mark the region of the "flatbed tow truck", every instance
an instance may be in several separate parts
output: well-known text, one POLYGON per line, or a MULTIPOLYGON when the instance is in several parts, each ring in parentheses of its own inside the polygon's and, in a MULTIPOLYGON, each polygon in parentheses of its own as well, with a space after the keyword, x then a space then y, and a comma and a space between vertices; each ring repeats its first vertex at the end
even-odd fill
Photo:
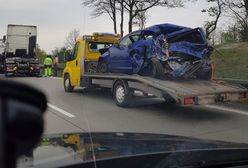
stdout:
POLYGON ((118 37, 115 35, 95 33, 91 36, 84 36, 77 41, 73 53, 66 56, 67 64, 63 72, 64 88, 66 92, 73 92, 74 87, 95 88, 107 88, 111 89, 115 103, 119 106, 124 107, 128 106, 132 96, 136 93, 136 91, 143 93, 143 95, 153 95, 160 98, 164 98, 167 103, 173 101, 182 105, 203 105, 221 102, 234 102, 243 100, 247 98, 247 89, 240 85, 234 84, 220 80, 196 80, 191 79, 183 80, 165 80, 157 79, 152 77, 136 75, 132 75, 112 73, 98 73, 92 70, 97 64, 100 54, 97 50, 101 48, 101 46, 112 44, 118 42, 118 37), (93 46, 94 50, 90 50, 93 46), (97 44, 98 48, 94 45, 97 44))

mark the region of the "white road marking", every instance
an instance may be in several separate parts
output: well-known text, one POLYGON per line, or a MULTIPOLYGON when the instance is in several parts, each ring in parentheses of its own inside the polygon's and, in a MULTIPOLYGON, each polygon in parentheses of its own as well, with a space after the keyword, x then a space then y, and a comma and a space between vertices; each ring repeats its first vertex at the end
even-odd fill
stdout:
POLYGON ((51 77, 49 78, 56 79, 62 80, 64 78, 60 77, 51 77))
POLYGON ((223 107, 215 105, 205 105, 205 107, 214 109, 224 111, 235 113, 239 114, 246 115, 248 116, 248 110, 247 112, 245 111, 234 109, 226 107, 223 107))
POLYGON ((67 112, 64 110, 49 103, 47 104, 49 108, 53 109, 58 112, 70 118, 74 118, 76 116, 72 114, 68 112, 67 112))

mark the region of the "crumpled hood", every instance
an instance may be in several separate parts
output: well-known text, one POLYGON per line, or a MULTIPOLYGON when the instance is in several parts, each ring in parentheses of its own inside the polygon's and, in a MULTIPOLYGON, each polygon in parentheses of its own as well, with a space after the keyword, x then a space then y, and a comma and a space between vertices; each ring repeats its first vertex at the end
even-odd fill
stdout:
POLYGON ((157 55, 165 55, 165 49, 162 43, 163 40, 166 39, 169 45, 169 52, 173 54, 174 53, 179 53, 187 55, 193 57, 201 59, 207 56, 210 56, 212 50, 209 47, 204 31, 200 28, 196 28, 194 29, 181 26, 179 26, 171 24, 162 24, 160 25, 156 25, 145 29, 140 33, 144 35, 146 35, 145 34, 154 36, 152 37, 154 38, 150 40, 146 40, 147 46, 151 45, 151 50, 154 50, 151 52, 156 52, 157 55))
POLYGON ((204 44, 193 44, 185 41, 181 41, 179 42, 172 43, 169 45, 169 49, 170 53, 175 53, 188 54, 186 55, 201 59, 207 57, 211 55, 212 50, 208 45, 204 44))

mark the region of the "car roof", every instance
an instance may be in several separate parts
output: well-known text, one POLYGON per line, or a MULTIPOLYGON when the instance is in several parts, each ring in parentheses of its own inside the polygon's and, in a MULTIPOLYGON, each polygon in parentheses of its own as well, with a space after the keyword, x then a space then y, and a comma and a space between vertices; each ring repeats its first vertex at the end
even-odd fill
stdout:
POLYGON ((144 29, 143 30, 142 32, 145 34, 155 34, 159 32, 161 32, 165 34, 169 34, 173 32, 180 31, 187 31, 193 29, 191 28, 190 28, 182 26, 166 23, 164 24, 162 24, 154 25, 144 29))

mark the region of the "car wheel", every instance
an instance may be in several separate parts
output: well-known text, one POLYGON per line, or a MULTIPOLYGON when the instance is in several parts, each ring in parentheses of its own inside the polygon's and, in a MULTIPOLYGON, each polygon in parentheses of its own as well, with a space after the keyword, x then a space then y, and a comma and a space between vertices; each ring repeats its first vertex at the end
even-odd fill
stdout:
POLYGON ((129 104, 129 100, 128 102, 129 96, 129 89, 126 83, 122 81, 118 81, 114 84, 113 91, 113 96, 116 104, 121 107, 127 107, 129 104))
POLYGON ((152 58, 151 61, 151 70, 150 68, 151 72, 151 77, 162 79, 165 77, 164 70, 164 69, 160 61, 156 58, 152 58))
POLYGON ((107 73, 108 71, 108 65, 106 61, 100 61, 98 64, 97 68, 97 72, 102 73, 107 73))
POLYGON ((74 88, 75 87, 71 86, 70 78, 68 74, 67 73, 64 77, 64 88, 65 92, 72 92, 74 88))

